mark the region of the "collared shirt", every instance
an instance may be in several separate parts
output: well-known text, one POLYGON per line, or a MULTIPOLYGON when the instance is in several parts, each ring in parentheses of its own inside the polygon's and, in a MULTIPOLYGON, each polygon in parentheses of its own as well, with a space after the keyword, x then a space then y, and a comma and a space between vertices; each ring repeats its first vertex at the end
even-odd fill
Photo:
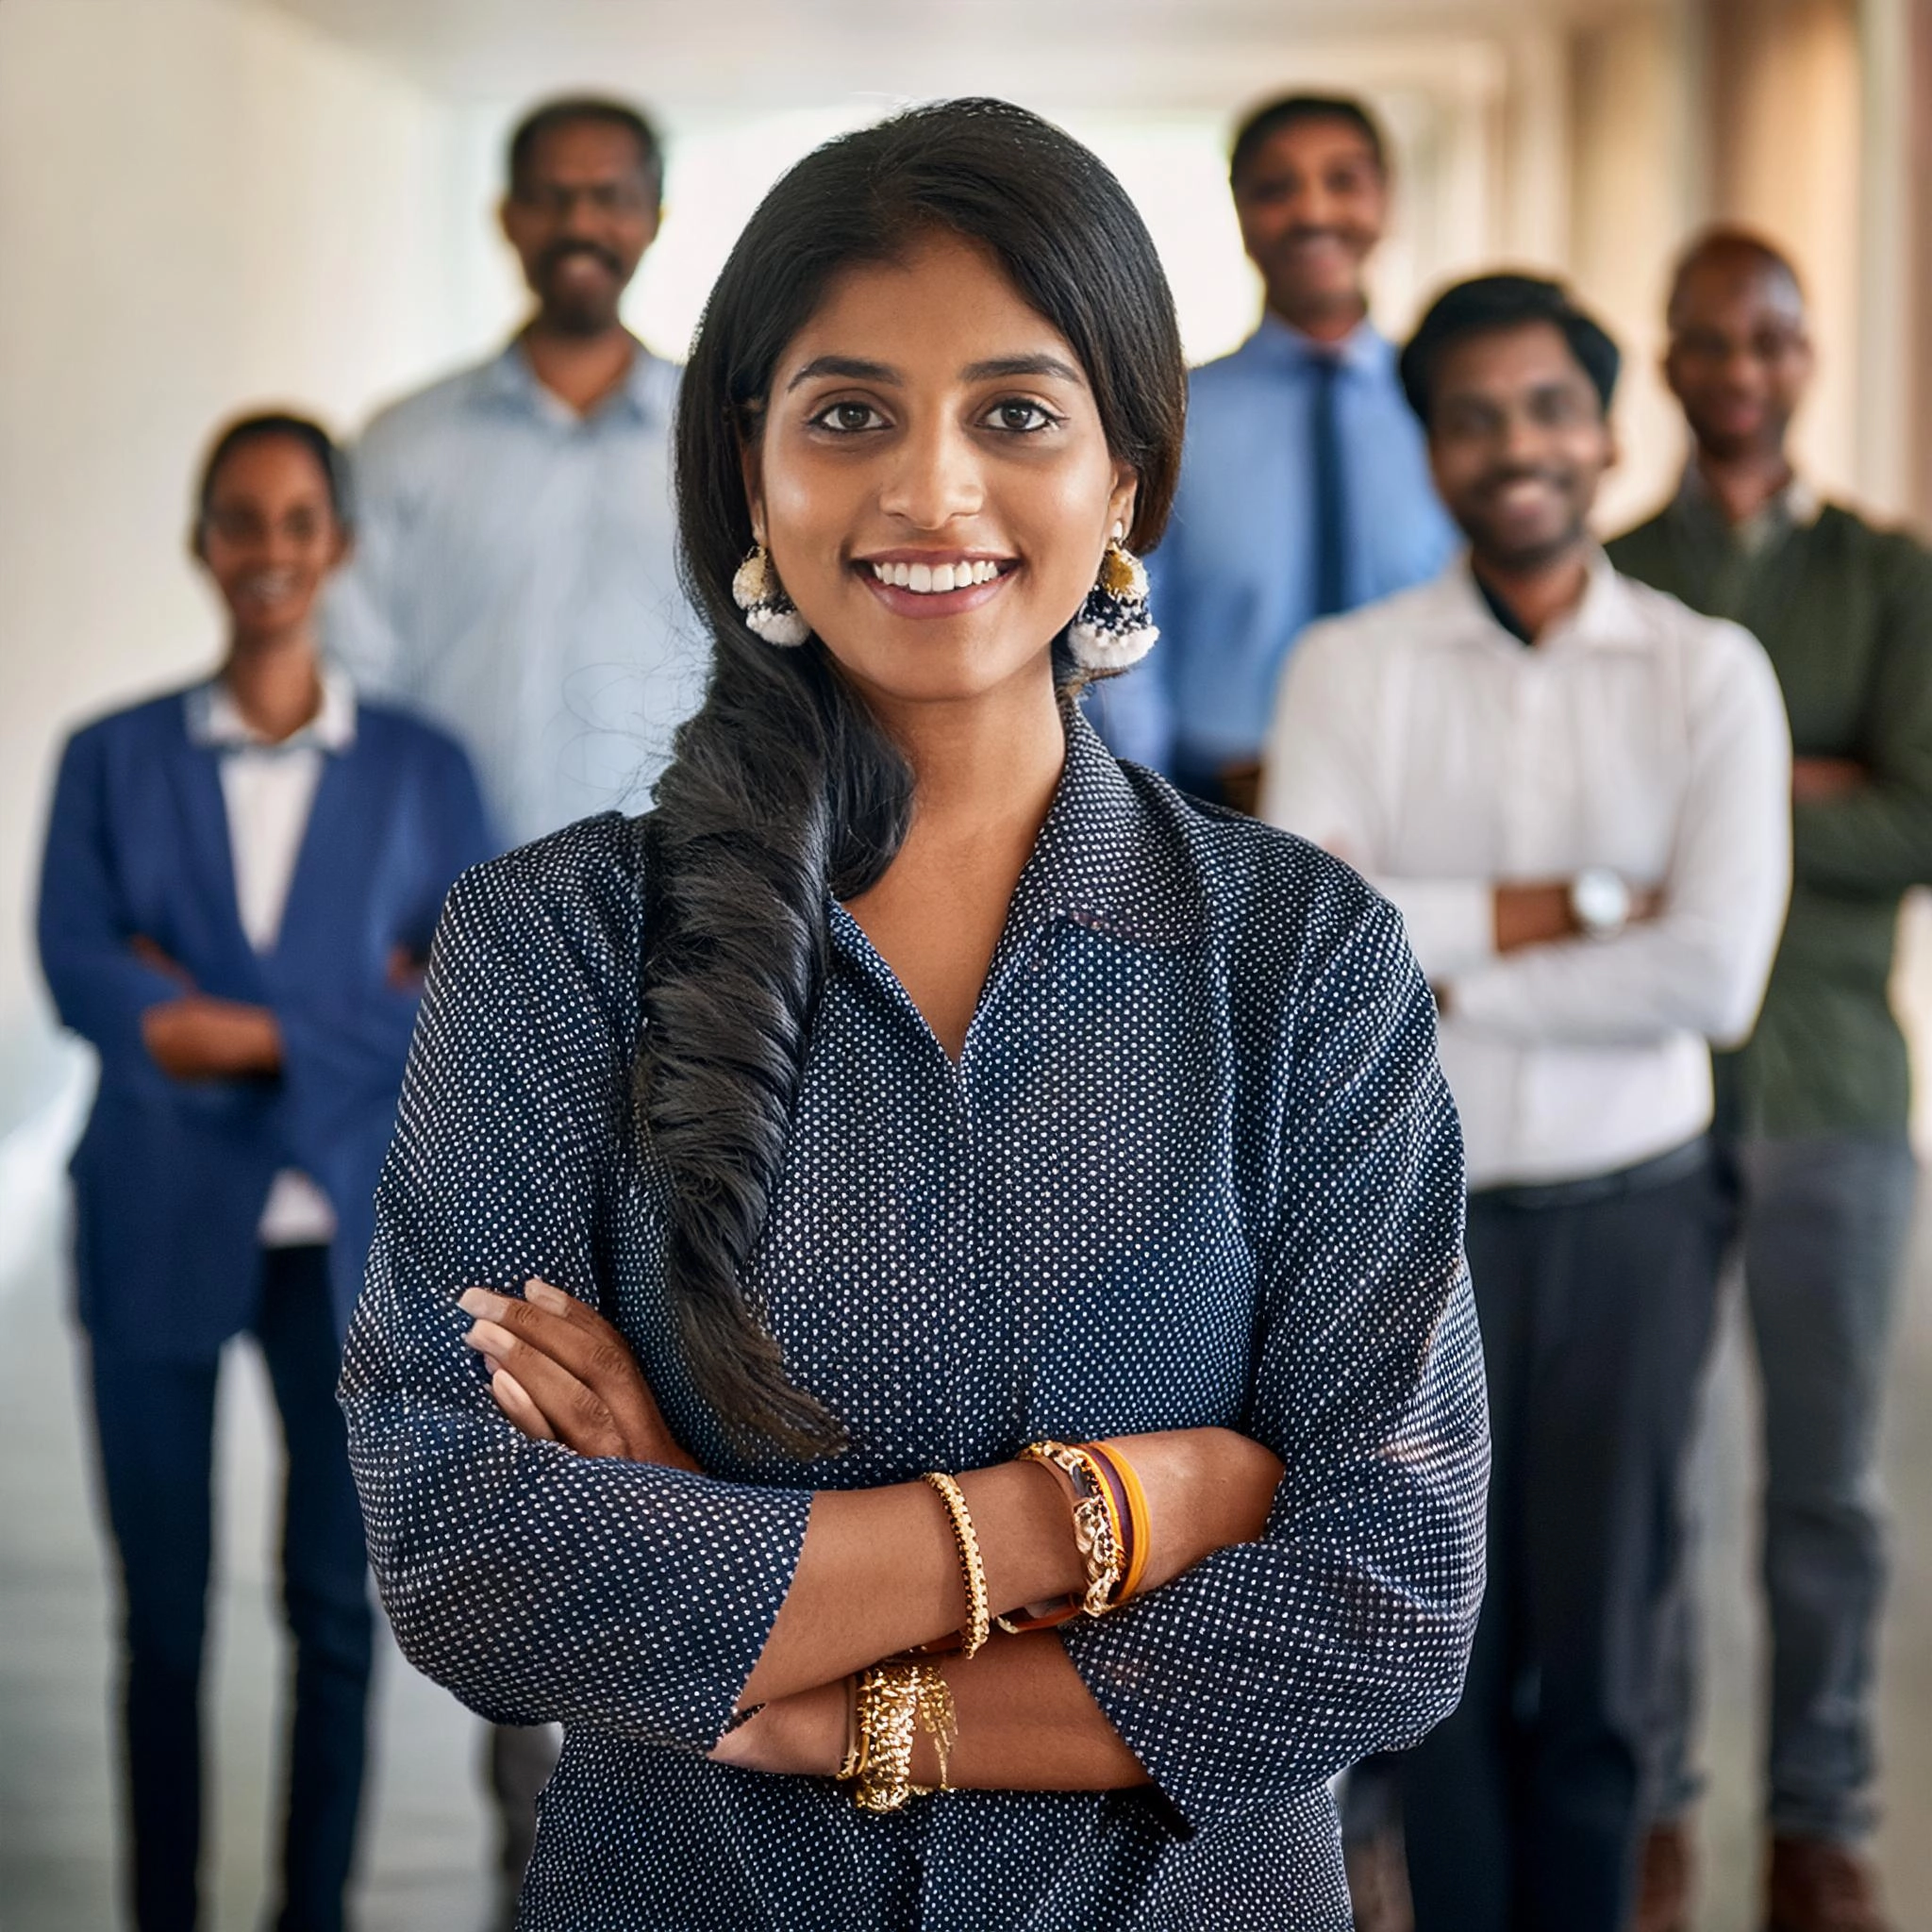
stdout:
POLYGON ((1698 1135, 1711 1120, 1708 1041, 1736 1041, 1757 1015, 1790 885, 1790 741, 1774 675, 1753 638, 1618 575, 1599 554, 1579 607, 1526 647, 1496 622, 1461 560, 1433 583, 1310 630, 1283 684, 1268 755, 1262 815, 1347 858, 1397 905, 1424 972, 1448 991, 1441 1057, 1464 1124, 1472 1186, 1574 1180, 1636 1164, 1698 1135), (1492 894, 1497 884, 1565 881, 1591 868, 1612 869, 1637 889, 1661 891, 1660 911, 1615 935, 1495 952, 1492 894))
POLYGON ((1414 1736, 1454 1705, 1480 1590, 1485 1430, 1480 1360, 1461 1251, 1462 1175, 1454 1113, 1435 1062, 1428 996, 1389 908, 1324 855, 1119 766, 1075 720, 1058 789, 1013 900, 959 1059, 952 1060, 851 914, 826 904, 826 971, 773 1204, 744 1282, 796 1377, 849 1426, 848 1453, 803 1464, 732 1439, 694 1391, 663 1291, 663 1176, 635 1127, 633 1090, 650 821, 596 820, 465 875, 446 908, 378 1208, 379 1228, 344 1367, 344 1403, 376 1575, 411 1659, 492 1717, 567 1724, 519 1920, 525 1927, 749 1932, 761 1927, 1162 1927, 1164 1932, 1344 1932, 1351 1922, 1327 1777, 1373 1750, 1414 1736), (1288 1470, 1265 1531, 1110 1616, 1060 1633, 1075 1668, 1158 1789, 1110 1792, 955 1791, 869 1818, 829 1778, 748 1774, 706 1761, 791 1585, 814 1489, 873 1487, 1012 1457, 1026 1441, 1210 1424, 1241 1428, 1281 1453, 1288 1470), (465 1286, 538 1275, 598 1305, 623 1333, 703 1475, 567 1452, 520 1436, 495 1410, 454 1304, 465 1286))
POLYGON ((1097 688, 1092 704, 1108 741, 1119 754, 1172 774, 1179 763, 1217 767, 1259 757, 1281 669, 1298 634, 1317 616, 1312 416, 1320 358, 1340 358, 1336 394, 1344 496, 1344 608, 1373 601, 1433 576, 1458 547, 1456 531, 1433 492, 1422 429, 1400 391, 1393 347, 1367 323, 1339 345, 1319 344, 1270 314, 1239 351, 1192 373, 1182 473, 1168 533, 1149 558, 1151 608, 1161 639, 1141 666, 1097 688))
MULTIPOLYGON (((322 708, 311 721, 287 739, 271 741, 245 719, 225 680, 216 678, 185 693, 190 738, 219 752, 219 774, 227 825, 238 916, 248 943, 258 955, 274 951, 326 754, 345 751, 356 740, 356 703, 351 682, 339 668, 324 669, 322 708)), ((326 1244, 335 1237, 337 1219, 329 1200, 309 1176, 296 1169, 285 1169, 275 1175, 258 1227, 258 1238, 266 1247, 326 1244)))
POLYGON ((1762 641, 1784 692, 1797 754, 1856 761, 1865 781, 1840 794, 1789 806, 1793 828, 1793 884, 1790 914, 1756 1030, 1743 1049, 1718 1061, 1721 1116, 1727 1130, 1777 1137, 1903 1138, 1910 1111, 1909 1057, 1888 997, 1902 892, 1932 879, 1932 556, 1909 534, 1875 525, 1795 481, 1744 526, 1731 527, 1693 463, 1670 505, 1608 547, 1618 567, 1702 610, 1743 624, 1762 641))
POLYGON ((640 808, 668 755, 673 730, 701 701, 709 648, 677 585, 668 438, 680 372, 640 347, 623 387, 581 418, 539 382, 520 343, 492 359, 405 399, 372 421, 356 454, 357 557, 331 599, 329 642, 367 691, 404 702, 450 731, 470 750, 499 837, 519 843, 605 808, 640 808))

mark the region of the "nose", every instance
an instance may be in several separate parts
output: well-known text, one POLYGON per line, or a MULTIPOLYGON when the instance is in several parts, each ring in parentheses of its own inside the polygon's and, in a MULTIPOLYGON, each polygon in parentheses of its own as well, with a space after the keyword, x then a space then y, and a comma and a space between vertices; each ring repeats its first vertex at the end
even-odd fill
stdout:
POLYGON ((921 531, 940 531, 953 521, 978 513, 985 497, 978 454, 968 437, 952 423, 939 420, 904 437, 891 456, 891 468, 880 493, 880 508, 889 515, 921 531))

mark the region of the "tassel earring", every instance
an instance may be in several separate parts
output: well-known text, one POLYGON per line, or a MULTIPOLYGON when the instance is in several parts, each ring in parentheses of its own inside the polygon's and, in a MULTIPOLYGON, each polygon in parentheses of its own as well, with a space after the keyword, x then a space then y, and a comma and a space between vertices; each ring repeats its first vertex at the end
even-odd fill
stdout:
POLYGON ((810 635, 809 626, 786 592, 762 541, 758 541, 735 574, 731 587, 734 601, 742 611, 748 627, 762 640, 775 646, 793 647, 803 644, 810 635))
POLYGON ((1097 580, 1069 628, 1068 641, 1074 659, 1084 670, 1120 671, 1141 659, 1160 635, 1150 619, 1147 575, 1141 561, 1124 546, 1124 528, 1117 524, 1103 556, 1097 580))

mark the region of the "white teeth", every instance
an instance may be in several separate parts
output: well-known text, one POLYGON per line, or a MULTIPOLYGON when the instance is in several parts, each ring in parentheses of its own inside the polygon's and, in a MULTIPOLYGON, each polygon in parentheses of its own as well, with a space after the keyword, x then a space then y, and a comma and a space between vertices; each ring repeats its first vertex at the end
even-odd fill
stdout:
POLYGON ((874 562, 872 567, 876 582, 925 594, 941 594, 991 581, 1001 574, 999 565, 992 560, 962 561, 931 566, 922 563, 874 562))

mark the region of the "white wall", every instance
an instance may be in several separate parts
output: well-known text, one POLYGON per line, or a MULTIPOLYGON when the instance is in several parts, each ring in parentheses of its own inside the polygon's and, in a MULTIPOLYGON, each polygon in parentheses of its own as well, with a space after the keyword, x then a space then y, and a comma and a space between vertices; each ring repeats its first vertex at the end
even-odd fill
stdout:
POLYGON ((341 425, 440 356, 461 325, 453 313, 443 208, 448 119, 423 92, 285 17, 207 0, 5 0, 0 15, 0 1134, 53 1092, 62 1069, 28 945, 29 905, 51 765, 65 725, 208 663, 220 641, 216 620, 183 552, 191 475, 211 425, 242 406, 275 398, 309 407, 341 425))

